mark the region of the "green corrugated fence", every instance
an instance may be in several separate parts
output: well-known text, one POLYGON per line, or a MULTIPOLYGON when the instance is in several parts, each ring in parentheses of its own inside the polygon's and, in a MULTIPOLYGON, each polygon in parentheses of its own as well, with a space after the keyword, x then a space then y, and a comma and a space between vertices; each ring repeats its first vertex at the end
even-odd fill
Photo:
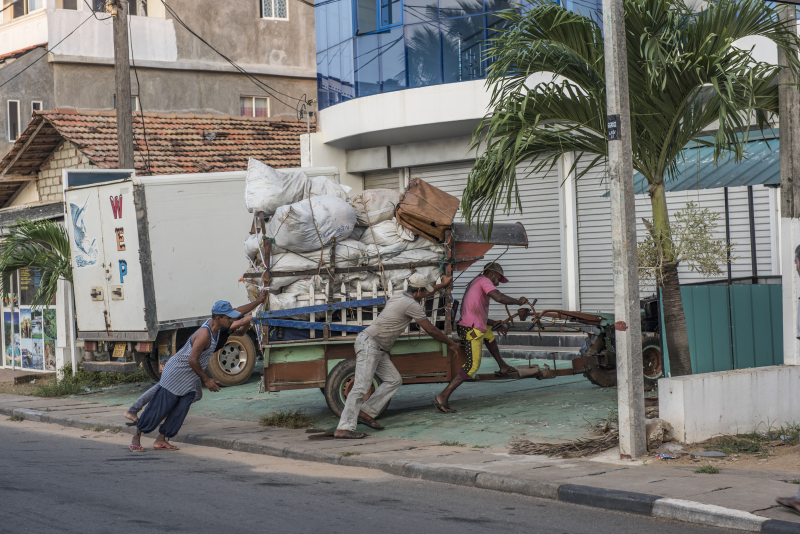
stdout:
MULTIPOLYGON (((783 364, 782 325, 782 286, 778 284, 758 284, 754 285, 701 285, 680 287, 686 320, 692 366, 694 374, 783 364)), ((665 346, 665 364, 668 372, 668 353, 665 346)))

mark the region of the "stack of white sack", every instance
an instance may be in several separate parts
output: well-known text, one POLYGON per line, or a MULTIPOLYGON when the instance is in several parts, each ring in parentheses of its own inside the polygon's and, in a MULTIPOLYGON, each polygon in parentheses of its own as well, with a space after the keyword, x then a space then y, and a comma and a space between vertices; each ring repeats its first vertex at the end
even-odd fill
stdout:
POLYGON ((278 208, 267 226, 266 235, 272 238, 277 246, 295 253, 302 253, 314 251, 329 245, 334 238, 338 243, 349 237, 356 225, 355 210, 345 201, 338 197, 323 195, 313 197, 278 208))
POLYGON ((274 215, 279 208, 315 196, 331 196, 347 201, 351 188, 339 184, 329 177, 321 176, 309 179, 304 171, 283 172, 264 164, 253 158, 249 158, 246 178, 245 197, 246 206, 249 212, 256 213, 263 211, 266 217, 274 215))
POLYGON ((391 220, 394 216, 396 206, 400 203, 401 195, 398 191, 387 189, 373 189, 364 191, 350 200, 350 204, 356 211, 358 225, 364 227, 377 224, 387 220, 391 220))

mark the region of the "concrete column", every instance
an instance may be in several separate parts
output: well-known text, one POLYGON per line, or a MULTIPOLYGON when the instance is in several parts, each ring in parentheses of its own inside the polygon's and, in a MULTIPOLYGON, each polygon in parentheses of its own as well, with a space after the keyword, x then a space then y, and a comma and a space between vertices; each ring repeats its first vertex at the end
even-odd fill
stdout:
POLYGON ((604 43, 608 121, 614 127, 608 126, 608 152, 612 227, 612 251, 614 286, 620 458, 636 458, 647 454, 646 446, 641 337, 634 188, 632 163, 631 132, 625 25, 623 0, 603 0, 604 43))
MULTIPOLYGON (((796 248, 800 243, 800 94, 796 86, 790 84, 798 83, 789 71, 779 73, 779 133, 781 145, 780 156, 781 196, 780 202, 781 264, 783 296, 783 323, 784 363, 788 365, 800 365, 800 344, 797 339, 798 277, 794 262, 796 248)), ((781 18, 796 31, 796 9, 794 5, 782 5, 781 18)), ((788 65, 787 56, 778 49, 778 61, 780 65, 788 65)))
POLYGON ((570 170, 574 162, 574 153, 567 153, 560 160, 560 174, 562 185, 560 189, 560 213, 562 237, 563 291, 563 304, 566 309, 580 311, 580 288, 579 277, 577 219, 577 201, 576 172, 570 170))

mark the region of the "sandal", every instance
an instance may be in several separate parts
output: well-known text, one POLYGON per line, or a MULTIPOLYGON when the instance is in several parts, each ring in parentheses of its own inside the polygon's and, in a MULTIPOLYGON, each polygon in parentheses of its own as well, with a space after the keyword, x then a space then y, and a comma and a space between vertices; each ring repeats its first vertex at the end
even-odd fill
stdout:
POLYGON ((791 502, 787 499, 783 498, 779 498, 775 500, 780 506, 796 514, 800 514, 800 510, 794 506, 790 504, 787 503, 791 502))
POLYGON ((507 371, 503 372, 499 370, 494 372, 495 377, 500 377, 505 378, 507 377, 511 378, 513 374, 518 373, 518 370, 515 368, 510 366, 507 371))
POLYGON ((382 430, 386 428, 373 419, 369 420, 359 417, 357 419, 358 424, 362 424, 376 430, 382 430))
POLYGON ((179 448, 174 446, 167 442, 160 446, 155 446, 154 444, 154 449, 159 450, 166 450, 175 451, 180 450, 179 448))
POLYGON ((367 434, 352 432, 354 431, 349 431, 348 433, 342 436, 336 436, 334 435, 335 438, 340 439, 362 439, 368 436, 367 435, 367 434))
POLYGON ((432 402, 435 407, 442 413, 448 414, 452 413, 456 413, 456 410, 446 405, 441 404, 434 398, 432 402))
POLYGON ((129 447, 129 449, 133 452, 145 452, 145 450, 143 446, 130 444, 129 447))

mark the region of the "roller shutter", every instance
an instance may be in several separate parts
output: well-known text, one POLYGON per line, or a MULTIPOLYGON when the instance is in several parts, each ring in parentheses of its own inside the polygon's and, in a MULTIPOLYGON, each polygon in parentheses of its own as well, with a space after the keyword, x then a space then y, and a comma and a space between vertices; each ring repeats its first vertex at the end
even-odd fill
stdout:
POLYGON ((393 170, 369 172, 364 174, 364 189, 388 189, 401 190, 400 183, 400 169, 393 169, 393 170))
MULTIPOLYGON (((577 221, 580 298, 581 310, 588 312, 613 312, 614 308, 611 232, 610 199, 604 195, 608 190, 605 165, 598 165, 577 182, 577 221)), ((749 213, 746 187, 729 188, 729 201, 731 240, 735 245, 732 256, 738 256, 732 267, 732 277, 742 277, 751 275, 749 213)), ((763 186, 754 186, 754 213, 758 272, 762 275, 772 274, 772 260, 770 254, 771 233, 769 215, 769 190, 763 186)), ((720 214, 714 237, 725 238, 724 199, 724 188, 715 189, 693 190, 667 193, 667 205, 672 222, 676 213, 692 201, 701 208, 707 208, 720 214)), ((638 237, 642 239, 646 231, 641 218, 652 219, 651 203, 648 195, 637 195, 635 201, 638 237)), ((724 274, 713 278, 707 278, 683 265, 679 267, 680 282, 686 284, 727 277, 727 267, 723 264, 721 268, 724 274)), ((655 288, 651 285, 642 284, 640 295, 645 296, 655 293, 655 288)))
MULTIPOLYGON (((495 222, 521 222, 526 228, 530 244, 528 248, 512 247, 505 253, 506 247, 496 246, 482 259, 465 272, 456 274, 457 278, 454 297, 461 301, 466 284, 477 275, 484 264, 497 259, 504 268, 509 284, 501 284, 500 291, 514 297, 524 296, 531 300, 538 298, 537 310, 546 307, 562 308, 562 279, 559 204, 559 185, 558 171, 555 167, 551 172, 543 172, 535 176, 524 177, 524 171, 520 170, 519 190, 523 206, 523 213, 507 215, 497 214, 495 222)), ((411 168, 411 178, 417 177, 455 196, 460 199, 467 182, 467 178, 472 166, 471 162, 427 167, 411 168)), ((491 309, 492 318, 502 319, 507 316, 504 306, 492 302, 491 309)))

